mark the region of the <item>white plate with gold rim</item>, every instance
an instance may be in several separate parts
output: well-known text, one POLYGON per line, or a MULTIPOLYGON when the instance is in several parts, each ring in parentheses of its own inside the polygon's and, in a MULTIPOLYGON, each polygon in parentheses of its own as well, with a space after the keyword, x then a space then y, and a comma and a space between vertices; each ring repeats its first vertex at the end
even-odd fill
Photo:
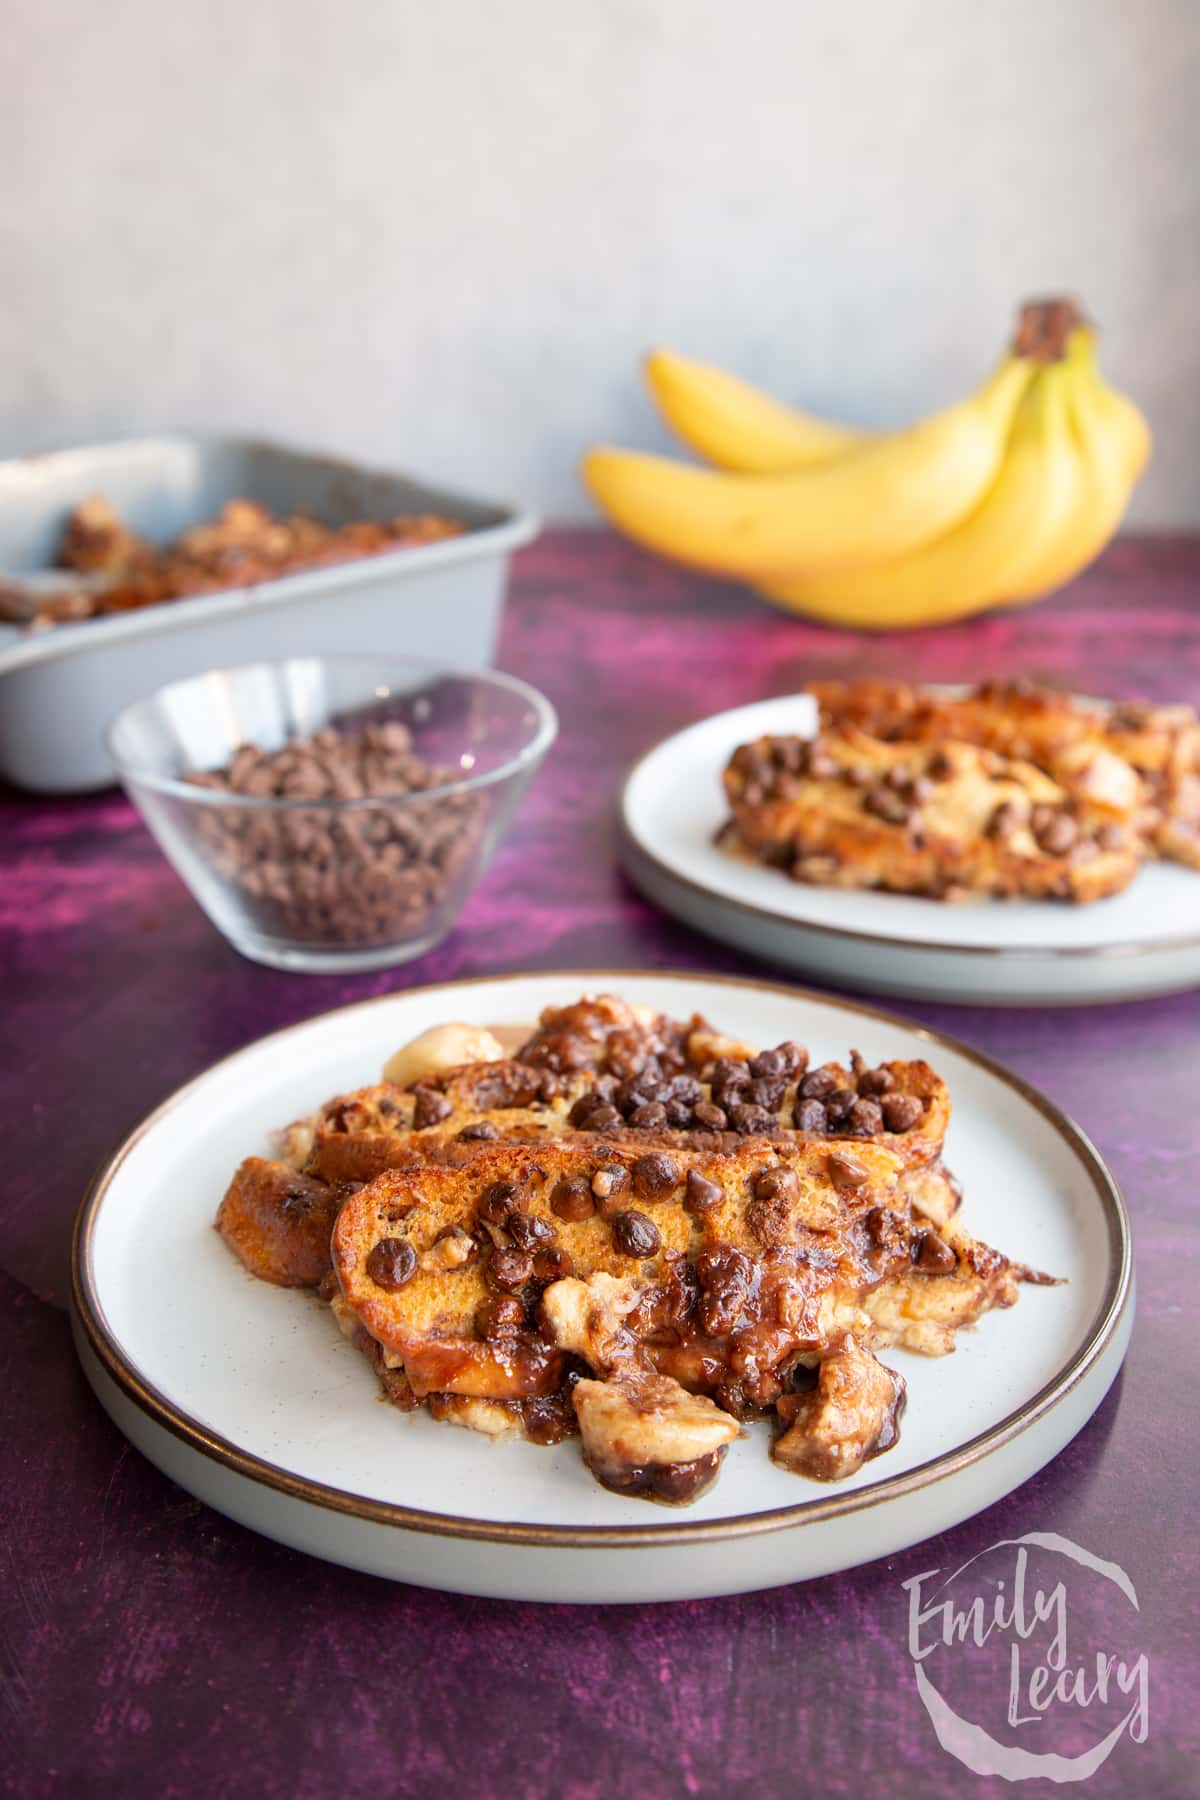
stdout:
POLYGON ((1124 893, 1085 906, 1013 901, 958 905, 904 895, 816 887, 793 882, 784 873, 732 856, 715 845, 715 835, 728 816, 720 775, 735 747, 765 733, 811 735, 817 725, 814 702, 804 694, 763 701, 712 716, 661 741, 639 760, 626 780, 620 803, 622 859, 630 877, 648 898, 689 925, 743 950, 832 984, 897 996, 990 1004, 1081 1004, 1150 997, 1200 985, 1200 873, 1166 863, 1146 865, 1124 893))
POLYGON ((191 1493, 257 1531, 336 1563, 447 1590, 520 1599, 611 1602, 671 1599, 752 1590, 827 1573, 884 1556, 969 1518, 1029 1477, 1076 1435, 1116 1377, 1133 1319, 1129 1221, 1117 1188, 1088 1141, 1047 1099, 964 1046, 872 1009, 774 985, 686 975, 603 971, 512 976, 413 990, 332 1012, 257 1041, 175 1092, 133 1132, 97 1177, 79 1213, 74 1250, 74 1328, 84 1368, 101 1401, 135 1446, 191 1493), (900 1444, 834 1487, 804 1481, 770 1462, 766 1426, 754 1426, 731 1448, 717 1483, 691 1507, 673 1511, 602 1490, 585 1471, 576 1440, 546 1450, 520 1441, 497 1442, 380 1404, 374 1375, 315 1297, 253 1281, 211 1227, 231 1170, 244 1155, 267 1152, 269 1132, 340 1091, 371 1081, 396 1046, 450 1018, 491 1025, 523 1022, 584 992, 614 991, 682 1017, 699 1010, 728 1031, 765 1045, 798 1038, 821 1060, 858 1048, 871 1060, 925 1055, 947 1079, 954 1105, 947 1156, 965 1186, 965 1217, 975 1234, 1068 1283, 1023 1289, 1017 1312, 992 1312, 943 1360, 885 1351, 909 1382, 900 1444))

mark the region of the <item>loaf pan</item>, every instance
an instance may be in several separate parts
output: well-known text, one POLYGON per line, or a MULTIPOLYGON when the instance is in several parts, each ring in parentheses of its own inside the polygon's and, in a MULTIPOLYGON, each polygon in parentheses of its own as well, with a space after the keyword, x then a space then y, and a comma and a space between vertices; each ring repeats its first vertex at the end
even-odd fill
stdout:
POLYGON ((527 513, 421 485, 408 477, 270 443, 234 438, 175 435, 113 443, 0 462, 0 576, 19 577, 51 568, 68 515, 76 504, 92 494, 104 495, 133 529, 154 542, 166 544, 192 525, 215 516, 227 500, 241 496, 281 513, 308 512, 329 525, 431 511, 450 517, 467 527, 461 536, 301 572, 266 582, 31 633, 0 625, 0 775, 23 787, 47 793, 88 791, 111 784, 116 778, 102 739, 109 721, 129 702, 176 678, 252 660, 353 651, 409 655, 479 667, 491 662, 499 626, 510 552, 536 535, 537 521, 527 513))

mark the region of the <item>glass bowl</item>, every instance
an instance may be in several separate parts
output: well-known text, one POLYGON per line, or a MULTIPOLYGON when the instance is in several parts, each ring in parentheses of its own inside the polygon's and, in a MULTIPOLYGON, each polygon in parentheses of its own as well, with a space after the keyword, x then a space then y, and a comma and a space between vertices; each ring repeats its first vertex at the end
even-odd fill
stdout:
MULTIPOLYGON (((444 938, 488 864, 530 780, 557 734, 556 712, 540 693, 510 676, 397 658, 335 656, 243 665, 174 682, 121 710, 109 728, 107 744, 123 783, 156 840, 210 919, 236 949, 256 962, 291 970, 338 972, 382 967, 418 957, 444 938), (432 784, 415 791, 386 791, 332 798, 315 756, 297 753, 282 795, 228 790, 214 778, 246 744, 269 754, 327 729, 380 746, 380 758, 405 751, 436 767, 432 784)), ((256 757, 244 756, 239 785, 256 757)))

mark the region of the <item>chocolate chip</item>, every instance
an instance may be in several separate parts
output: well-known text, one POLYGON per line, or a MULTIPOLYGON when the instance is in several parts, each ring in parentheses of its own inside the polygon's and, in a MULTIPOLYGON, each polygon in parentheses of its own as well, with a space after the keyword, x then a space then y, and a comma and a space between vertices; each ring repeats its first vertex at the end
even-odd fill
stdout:
POLYGON ((914 772, 910 767, 897 763, 887 770, 882 778, 885 786, 903 794, 910 793, 914 779, 914 772))
POLYGON ((425 1129, 434 1124, 441 1122, 453 1112, 452 1102, 445 1094, 433 1089, 418 1086, 414 1091, 413 1127, 417 1130, 425 1129))
POLYGON ((722 1108, 710 1102, 701 1101, 694 1109, 694 1117, 696 1124, 706 1130, 721 1131, 727 1127, 727 1116, 722 1108))
POLYGON ((570 1254, 559 1246, 540 1248, 535 1252, 533 1264, 533 1275, 535 1280, 547 1284, 571 1276, 574 1266, 570 1254))
POLYGON ((702 1099, 703 1091, 701 1084, 691 1076, 679 1075, 672 1078, 667 1089, 669 1099, 683 1104, 690 1108, 702 1099))
POLYGON ((746 1092, 748 1102, 761 1106, 770 1111, 776 1110, 782 1101, 788 1085, 786 1077, 760 1077, 753 1080, 746 1092))
POLYGON ((778 1122, 775 1115, 761 1107, 748 1104, 734 1104, 728 1111, 729 1124, 734 1131, 746 1136, 771 1132, 777 1128, 778 1122))
POLYGON ((895 1077, 891 1070, 881 1066, 873 1069, 865 1069, 857 1076, 857 1087, 860 1095, 876 1097, 888 1092, 895 1086, 895 1077))
POLYGON ((752 1288, 754 1267, 749 1257, 731 1246, 719 1245, 701 1253, 695 1260, 696 1273, 703 1291, 699 1306, 700 1327, 708 1336, 723 1336, 736 1330, 741 1323, 752 1288))
POLYGON ((688 1171, 685 1183, 683 1206, 688 1212, 702 1216, 713 1211, 723 1202, 723 1192, 719 1185, 705 1177, 693 1168, 688 1171))
POLYGON ((815 1134, 824 1134, 828 1126, 828 1116, 823 1105, 818 1099, 810 1098, 799 1101, 795 1109, 794 1124, 795 1130, 815 1134))
POLYGON ((457 1135, 460 1140, 467 1141, 489 1141, 497 1139, 500 1135, 498 1127, 490 1121, 478 1121, 463 1127, 457 1135))
POLYGON ((714 1063, 711 1075, 711 1085, 714 1090, 731 1091, 748 1086, 752 1078, 746 1062, 722 1057, 714 1063))
POLYGON ((753 1190, 756 1198, 762 1200, 780 1199, 792 1203, 799 1199, 799 1182, 795 1171, 786 1167, 770 1167, 757 1172, 753 1180, 753 1190))
POLYGON ((631 1176, 634 1193, 641 1199, 652 1199, 661 1197, 673 1190, 679 1181, 679 1169, 673 1158, 665 1153, 655 1152, 638 1158, 632 1165, 631 1176))
POLYGON ((525 1321, 525 1309, 521 1302, 511 1295, 499 1294, 485 1301, 479 1309, 476 1320, 477 1329, 482 1337, 493 1340, 510 1336, 522 1328, 525 1321))
POLYGON ((665 1128, 668 1122, 667 1108, 661 1102, 646 1102, 634 1109, 628 1116, 628 1124, 635 1129, 658 1129, 665 1128))
POLYGON ((794 1078, 803 1074, 809 1064, 809 1052, 805 1047, 791 1040, 786 1040, 777 1046, 775 1054, 782 1056, 785 1060, 783 1072, 794 1078))
POLYGON ((859 1098, 851 1105, 845 1116, 844 1126, 852 1135, 865 1137, 877 1135, 883 1128, 883 1117, 880 1105, 874 1100, 867 1098, 859 1098))
POLYGON ((1022 809, 1013 801, 1007 800, 998 804, 993 810, 984 829, 984 835, 990 839, 1004 839, 1020 828, 1023 822, 1022 809))
POLYGON ((415 1275, 418 1260, 416 1252, 406 1239, 387 1238, 376 1242, 366 1260, 366 1273, 375 1285, 387 1291, 395 1291, 403 1287, 415 1275))
POLYGON ((864 811, 888 823, 899 825, 908 821, 912 808, 909 801, 893 789, 880 786, 867 791, 863 800, 864 811))
POLYGON ((523 1250, 531 1250, 554 1241, 555 1233, 553 1225, 545 1217, 525 1212, 513 1212, 507 1219, 507 1230, 515 1246, 523 1250))
POLYGON ((823 1103, 828 1117, 832 1124, 839 1124, 848 1114, 857 1101, 857 1095, 853 1089, 846 1087, 835 1087, 825 1098, 823 1103))
POLYGON ((530 1280, 533 1270, 533 1259, 525 1250, 511 1249, 493 1249, 488 1261, 487 1274, 489 1282, 494 1288, 506 1292, 513 1292, 530 1280))
POLYGON ((808 1073, 801 1082, 799 1092, 802 1097, 822 1099, 839 1087, 839 1077, 830 1066, 822 1066, 808 1073))
POLYGON ((839 1193, 851 1193, 861 1188, 869 1179, 869 1171, 857 1158, 845 1152, 835 1151, 828 1156, 827 1171, 832 1184, 839 1193))
POLYGON ((1078 824, 1066 811, 1056 811, 1050 818, 1038 821, 1035 814, 1034 830, 1037 843, 1045 853, 1055 856, 1065 855, 1075 845, 1078 835, 1078 824))
POLYGON ((612 1219, 614 1244, 621 1254, 633 1258, 644 1258, 652 1256, 659 1250, 661 1241, 659 1230, 650 1218, 638 1210, 627 1210, 616 1213, 612 1219))
POLYGON ((914 1241, 912 1252, 912 1259, 915 1266, 924 1273, 937 1274, 947 1274, 957 1267, 957 1258, 950 1246, 934 1231, 925 1231, 914 1241))
POLYGON ((480 1196, 477 1206, 477 1212, 480 1219, 488 1223, 500 1226, 505 1225, 511 1212, 518 1206, 518 1190, 514 1182, 498 1181, 485 1188, 480 1196))
POLYGON ((630 1187, 630 1171, 623 1165, 618 1163, 599 1169, 591 1180, 591 1192, 601 1214, 607 1216, 619 1209, 621 1200, 630 1187))
POLYGON ((871 1238, 880 1249, 886 1252, 893 1252, 907 1243, 907 1228, 905 1220, 899 1213, 884 1207, 874 1207, 866 1214, 865 1223, 871 1238))
POLYGON ((901 1133, 910 1129, 922 1116, 924 1109, 922 1101, 912 1094, 892 1093, 883 1096, 880 1106, 884 1126, 890 1132, 901 1133))
POLYGON ((753 1078, 770 1077, 789 1074, 786 1056, 779 1048, 764 1050, 751 1059, 748 1065, 749 1073, 753 1078))
POLYGON ((580 1129, 587 1129, 593 1112, 607 1103, 594 1092, 589 1091, 576 1100, 568 1114, 568 1121, 571 1126, 580 1129))
POLYGON ((935 751, 926 764, 926 772, 929 778, 936 782, 941 782, 950 778, 954 772, 954 763, 950 756, 943 750, 935 751))
POLYGON ((551 1211, 558 1217, 569 1222, 579 1222, 592 1216, 595 1210, 595 1203, 591 1187, 585 1179, 578 1177, 558 1182, 553 1189, 550 1200, 551 1211))

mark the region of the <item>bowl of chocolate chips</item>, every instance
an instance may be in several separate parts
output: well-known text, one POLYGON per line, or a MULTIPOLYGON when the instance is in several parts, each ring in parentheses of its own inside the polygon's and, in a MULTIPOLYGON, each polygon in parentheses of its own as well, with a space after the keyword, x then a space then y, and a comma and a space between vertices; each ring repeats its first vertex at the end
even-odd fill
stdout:
POLYGON ((122 710, 109 728, 108 745, 124 785, 156 840, 203 910, 236 950, 255 961, 291 970, 334 972, 382 967, 420 956, 446 935, 478 882, 557 731, 555 710, 539 692, 506 674, 441 667, 410 659, 332 656, 243 665, 173 682, 122 710))

